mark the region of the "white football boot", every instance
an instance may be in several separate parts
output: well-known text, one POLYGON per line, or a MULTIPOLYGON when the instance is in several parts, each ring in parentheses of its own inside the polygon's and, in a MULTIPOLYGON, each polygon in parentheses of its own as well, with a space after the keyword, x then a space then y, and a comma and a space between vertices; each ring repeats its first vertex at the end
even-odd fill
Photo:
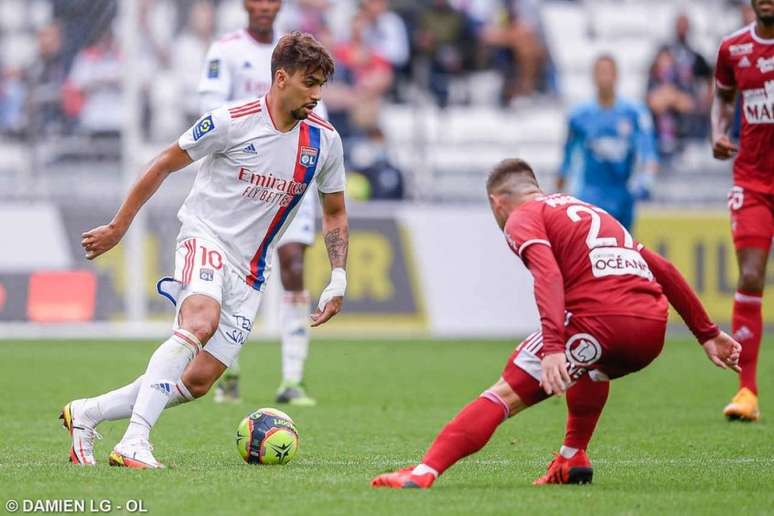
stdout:
POLYGON ((126 441, 122 441, 118 443, 109 455, 109 462, 110 466, 126 467, 134 469, 156 469, 165 468, 165 466, 156 460, 152 453, 153 447, 151 443, 146 439, 142 438, 137 438, 126 441))
POLYGON ((72 401, 66 404, 60 413, 59 418, 62 422, 63 427, 70 433, 72 439, 72 443, 70 451, 70 462, 84 466, 92 466, 96 465, 96 461, 94 457, 93 448, 95 438, 102 439, 102 436, 96 431, 94 427, 82 413, 82 408, 85 400, 81 399, 72 401))

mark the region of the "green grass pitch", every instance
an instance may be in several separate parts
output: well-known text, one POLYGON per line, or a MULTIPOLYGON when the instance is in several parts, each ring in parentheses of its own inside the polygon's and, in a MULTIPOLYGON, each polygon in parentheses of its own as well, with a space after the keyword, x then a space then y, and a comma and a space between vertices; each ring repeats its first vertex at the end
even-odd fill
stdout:
POLYGON ((560 444, 564 428, 564 400, 552 399, 503 424, 485 450, 453 467, 430 491, 374 490, 368 484, 375 474, 417 461, 438 430, 456 411, 496 380, 514 343, 501 341, 388 342, 315 341, 307 369, 307 385, 320 402, 319 407, 287 409, 298 425, 301 437, 300 455, 286 467, 244 465, 235 450, 234 435, 239 420, 254 409, 274 405, 273 394, 279 382, 279 346, 275 343, 249 342, 243 354, 243 403, 233 406, 214 405, 211 396, 166 412, 152 433, 157 458, 172 467, 162 471, 134 471, 108 467, 106 455, 125 430, 125 422, 107 422, 99 428, 105 439, 97 442, 97 468, 78 468, 67 463, 69 437, 56 420, 61 406, 70 399, 97 394, 136 378, 157 344, 149 342, 0 342, 0 500, 53 499, 109 500, 117 506, 129 499, 141 499, 149 514, 167 515, 470 514, 774 514, 774 352, 770 341, 763 344, 760 370, 763 420, 756 424, 726 423, 719 412, 736 389, 736 377, 709 364, 699 347, 687 339, 670 339, 663 354, 649 369, 614 382, 607 407, 589 451, 596 472, 593 486, 531 486, 560 444))

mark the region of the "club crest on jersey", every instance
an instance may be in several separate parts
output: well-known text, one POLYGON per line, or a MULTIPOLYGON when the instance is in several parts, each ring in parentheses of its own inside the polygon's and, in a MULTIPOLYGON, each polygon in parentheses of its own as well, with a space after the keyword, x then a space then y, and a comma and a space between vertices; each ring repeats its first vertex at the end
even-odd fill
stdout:
POLYGON ((203 268, 201 269, 200 270, 200 279, 206 281, 212 281, 214 277, 214 271, 211 269, 207 268, 203 268))
POLYGON ((216 79, 219 77, 220 63, 220 59, 214 59, 209 61, 207 68, 207 77, 210 79, 216 79))
POLYGON ((602 352, 600 344, 592 335, 585 333, 579 333, 572 336, 566 343, 566 355, 567 359, 572 365, 585 367, 596 363, 601 357, 602 352))
POLYGON ((757 61, 756 66, 760 69, 761 73, 766 73, 774 71, 774 57, 766 58, 760 57, 757 61))
POLYGON ((196 142, 203 136, 212 131, 215 127, 212 118, 211 114, 209 114, 203 118, 194 126, 193 131, 193 137, 196 142))
POLYGON ((302 146, 300 151, 299 158, 299 164, 305 167, 310 167, 315 166, 317 160, 318 154, 318 149, 312 147, 302 146))

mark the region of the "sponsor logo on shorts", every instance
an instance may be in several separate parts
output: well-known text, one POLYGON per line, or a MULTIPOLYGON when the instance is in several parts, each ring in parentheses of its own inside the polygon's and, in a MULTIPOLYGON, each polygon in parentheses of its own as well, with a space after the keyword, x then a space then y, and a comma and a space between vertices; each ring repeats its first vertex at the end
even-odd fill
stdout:
POLYGON ((226 332, 227 337, 231 340, 236 344, 241 346, 245 342, 246 338, 245 334, 241 331, 237 329, 233 329, 230 331, 226 332))
POLYGON ((239 315, 233 315, 236 322, 236 326, 237 326, 243 330, 249 332, 252 330, 252 322, 248 317, 239 315))
POLYGON ((212 269, 206 268, 201 268, 200 271, 199 275, 201 280, 208 281, 212 281, 214 277, 214 272, 212 269))
POLYGON ((572 336, 566 343, 566 356, 569 362, 574 366, 579 366, 584 367, 589 366, 597 362, 601 357, 602 352, 601 347, 597 340, 592 335, 585 333, 579 333, 572 336))
POLYGON ((311 167, 315 165, 317 160, 318 154, 318 150, 312 147, 302 146, 299 157, 299 164, 305 167, 311 167))
POLYGON ((211 114, 209 114, 201 119, 194 127, 192 132, 194 140, 196 141, 208 133, 212 131, 215 127, 212 118, 211 114))

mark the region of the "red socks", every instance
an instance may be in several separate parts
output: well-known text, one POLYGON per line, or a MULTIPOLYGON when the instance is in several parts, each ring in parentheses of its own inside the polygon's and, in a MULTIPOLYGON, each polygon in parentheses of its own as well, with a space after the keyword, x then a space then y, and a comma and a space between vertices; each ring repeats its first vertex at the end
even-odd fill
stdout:
POLYGON ((441 431, 423 458, 422 463, 436 470, 439 475, 459 460, 480 450, 489 440, 498 426, 507 418, 507 405, 488 390, 486 393, 463 408, 441 431))
POLYGON ((609 391, 609 381, 594 382, 585 373, 566 393, 566 400, 568 408, 568 415, 564 445, 568 447, 585 450, 589 443, 607 399, 609 391))
POLYGON ((747 293, 738 291, 735 296, 733 311, 732 328, 734 338, 742 345, 742 349, 739 364, 742 369, 740 376, 740 389, 745 387, 757 394, 756 370, 763 326, 762 315, 762 295, 758 293, 747 293))

